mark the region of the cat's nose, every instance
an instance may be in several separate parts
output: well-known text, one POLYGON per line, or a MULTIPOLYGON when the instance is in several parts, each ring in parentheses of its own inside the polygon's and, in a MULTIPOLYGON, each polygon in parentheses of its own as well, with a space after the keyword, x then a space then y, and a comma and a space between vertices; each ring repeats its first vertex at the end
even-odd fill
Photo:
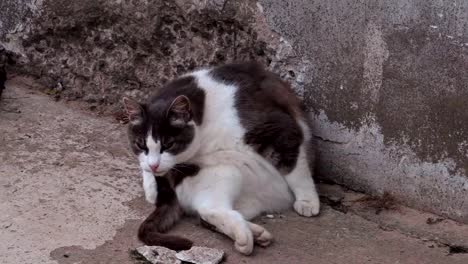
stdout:
POLYGON ((152 164, 154 165, 150 165, 150 167, 153 173, 154 172, 155 174, 155 171, 156 173, 159 166, 159 164, 152 164))

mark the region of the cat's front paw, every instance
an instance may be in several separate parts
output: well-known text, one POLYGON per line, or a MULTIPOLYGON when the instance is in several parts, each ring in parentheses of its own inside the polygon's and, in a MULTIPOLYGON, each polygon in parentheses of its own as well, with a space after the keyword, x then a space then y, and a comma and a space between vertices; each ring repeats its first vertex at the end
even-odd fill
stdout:
POLYGON ((157 183, 155 178, 152 174, 145 171, 143 171, 143 187, 146 199, 149 203, 154 204, 156 203, 157 195, 157 183))
POLYGON ((320 210, 320 204, 319 200, 312 201, 308 200, 296 200, 294 204, 294 208, 297 213, 302 216, 309 217, 313 216, 318 215, 318 214, 320 210))
POLYGON ((156 202, 157 196, 157 192, 154 190, 145 190, 145 195, 146 201, 152 204, 155 204, 156 202))

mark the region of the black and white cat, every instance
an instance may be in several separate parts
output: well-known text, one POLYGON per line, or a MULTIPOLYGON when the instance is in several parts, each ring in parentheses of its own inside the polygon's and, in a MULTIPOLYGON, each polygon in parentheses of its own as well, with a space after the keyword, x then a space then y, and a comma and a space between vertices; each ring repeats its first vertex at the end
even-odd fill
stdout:
POLYGON ((183 212, 197 214, 202 220, 233 239, 237 250, 244 254, 251 254, 255 243, 265 247, 272 242, 272 235, 263 227, 248 221, 264 212, 276 212, 293 207, 298 214, 309 217, 319 213, 320 202, 311 173, 313 151, 310 147, 311 131, 299 100, 288 85, 278 77, 254 63, 244 63, 202 69, 186 74, 162 87, 146 104, 140 104, 128 98, 124 98, 124 104, 129 120, 129 138, 133 152, 137 155, 142 170, 145 195, 148 201, 156 204, 156 209, 139 228, 139 239, 150 245, 161 245, 176 249, 189 248, 192 244, 189 240, 160 233, 170 228, 183 212))

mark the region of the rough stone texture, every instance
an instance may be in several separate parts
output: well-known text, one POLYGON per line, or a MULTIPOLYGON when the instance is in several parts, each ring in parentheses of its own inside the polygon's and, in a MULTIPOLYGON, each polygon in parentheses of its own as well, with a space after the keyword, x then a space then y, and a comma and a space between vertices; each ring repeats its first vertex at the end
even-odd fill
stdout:
POLYGON ((164 247, 154 246, 141 246, 136 249, 139 254, 146 258, 150 263, 159 264, 178 264, 182 263, 205 264, 217 264, 221 262, 224 256, 224 252, 220 250, 212 248, 203 247, 199 247, 195 246, 188 250, 177 252, 164 247))
MULTIPOLYGON (((136 159, 128 154, 125 138, 125 127, 108 118, 98 117, 94 114, 78 110, 81 104, 56 102, 24 85, 9 81, 0 105, 0 264, 47 263, 72 264, 76 263, 97 264, 108 263, 131 264, 140 263, 131 258, 129 251, 141 246, 136 237, 139 225, 154 208, 144 200, 139 172, 136 159)), ((378 216, 365 202, 356 202, 362 195, 339 191, 331 192, 329 187, 320 186, 323 201, 331 204, 323 204, 320 216, 312 218, 300 217, 291 210, 272 218, 260 217, 254 221, 263 226, 275 236, 275 242, 267 248, 256 247, 253 256, 247 257, 236 252, 231 239, 202 227, 195 219, 185 219, 170 232, 191 239, 198 246, 222 249, 226 254, 226 263, 249 263, 268 264, 272 263, 357 264, 367 263, 464 264, 468 263, 468 254, 455 254, 453 249, 468 249, 468 226, 448 220, 429 225, 426 218, 438 218, 434 215, 418 212, 399 205, 395 210, 381 212, 378 216), (348 209, 348 213, 342 213, 339 204, 340 198, 348 209)))
POLYGON ((194 246, 190 250, 182 251, 176 254, 177 258, 183 261, 196 264, 217 264, 221 262, 224 256, 224 252, 218 249, 194 246))
POLYGON ((322 178, 343 184, 354 189, 377 195, 388 192, 399 201, 412 206, 468 222, 468 103, 468 2, 464 0, 447 2, 435 0, 360 1, 356 0, 303 0, 293 1, 271 0, 193 0, 149 1, 89 0, 72 3, 62 0, 2 0, 0 4, 0 46, 0 56, 9 57, 8 70, 35 76, 47 87, 46 91, 57 98, 80 99, 89 103, 93 109, 116 111, 116 103, 123 94, 143 99, 167 80, 194 67, 236 60, 257 59, 291 82, 297 93, 304 98, 313 116, 319 151, 318 172, 322 178))
POLYGON ((220 1, 215 1, 216 5, 203 5, 195 1, 119 1, 89 0, 70 4, 61 0, 45 0, 31 3, 27 9, 23 3, 15 1, 1 1, 6 8, 0 13, 8 23, 0 27, 0 43, 24 56, 15 70, 38 77, 43 83, 52 88, 59 82, 66 88, 61 95, 68 99, 82 99, 97 106, 115 104, 124 94, 139 98, 145 97, 152 91, 168 80, 196 67, 222 63, 226 61, 254 59, 268 63, 267 54, 272 53, 267 48, 265 42, 258 39, 257 33, 248 25, 253 13, 250 1, 242 1, 235 5, 225 4, 223 13, 216 11, 220 1), (29 20, 23 21, 9 11, 19 11, 29 20), (241 8, 243 16, 237 14, 241 8))
POLYGON ((157 264, 180 264, 181 262, 176 256, 177 252, 164 247, 154 246, 141 246, 136 249, 139 253, 147 259, 150 263, 157 264))

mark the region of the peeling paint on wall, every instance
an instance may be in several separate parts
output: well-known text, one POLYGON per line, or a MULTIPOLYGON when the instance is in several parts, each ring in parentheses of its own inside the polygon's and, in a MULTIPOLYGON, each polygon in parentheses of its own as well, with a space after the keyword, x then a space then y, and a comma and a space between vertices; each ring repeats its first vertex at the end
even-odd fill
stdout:
POLYGON ((382 128, 376 123, 374 118, 369 118, 368 122, 358 130, 350 129, 339 123, 330 121, 324 112, 320 111, 319 115, 313 115, 314 125, 314 133, 318 142, 320 156, 319 160, 320 174, 354 189, 377 195, 381 195, 385 192, 391 193, 398 201, 429 211, 434 211, 461 221, 468 222, 468 181, 463 170, 453 173, 457 163, 452 159, 446 158, 433 163, 420 159, 410 146, 403 144, 386 144, 382 132, 382 128))

